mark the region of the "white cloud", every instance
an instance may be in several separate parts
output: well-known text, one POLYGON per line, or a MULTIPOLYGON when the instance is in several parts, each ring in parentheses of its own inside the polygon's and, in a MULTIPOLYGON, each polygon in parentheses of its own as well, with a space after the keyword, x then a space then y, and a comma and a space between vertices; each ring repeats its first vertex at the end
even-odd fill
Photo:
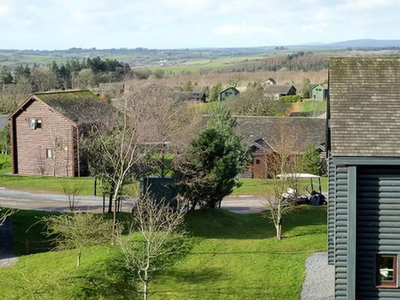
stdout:
POLYGON ((6 5, 0 5, 0 16, 4 16, 8 14, 9 11, 9 7, 6 5))
POLYGON ((221 26, 214 29, 214 33, 217 34, 223 35, 244 34, 250 34, 248 35, 263 33, 267 33, 269 34, 274 32, 274 29, 268 27, 258 26, 251 26, 243 24, 241 25, 231 25, 221 26))
POLYGON ((91 16, 88 14, 84 12, 80 11, 73 11, 71 14, 71 18, 74 23, 82 24, 86 23, 90 23, 92 20, 91 16))

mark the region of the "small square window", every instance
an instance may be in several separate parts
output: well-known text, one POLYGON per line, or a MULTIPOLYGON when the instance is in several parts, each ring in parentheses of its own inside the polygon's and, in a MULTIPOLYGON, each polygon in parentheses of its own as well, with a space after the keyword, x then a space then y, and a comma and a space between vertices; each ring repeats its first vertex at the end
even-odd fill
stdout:
POLYGON ((29 128, 32 130, 41 129, 42 127, 42 121, 41 119, 31 118, 29 120, 29 128))
POLYGON ((385 254, 379 254, 377 258, 377 288, 398 288, 397 279, 397 255, 385 254))
POLYGON ((46 158, 52 158, 52 149, 46 149, 46 158))
POLYGON ((29 119, 29 128, 33 130, 37 129, 36 128, 36 119, 29 119))
POLYGON ((256 164, 260 164, 260 159, 256 159, 256 164))

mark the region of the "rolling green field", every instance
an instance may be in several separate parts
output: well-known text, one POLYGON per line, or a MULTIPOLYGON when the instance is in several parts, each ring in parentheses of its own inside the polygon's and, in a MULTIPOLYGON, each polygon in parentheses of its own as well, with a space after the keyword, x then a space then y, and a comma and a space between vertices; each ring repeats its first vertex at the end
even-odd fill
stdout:
MULTIPOLYGON (((238 299, 266 299, 270 300, 299 299, 305 271, 305 259, 315 252, 326 251, 326 208, 305 206, 285 217, 283 224, 283 241, 276 240, 273 225, 259 214, 241 215, 223 210, 207 210, 191 212, 186 216, 186 227, 188 234, 188 252, 171 266, 159 273, 150 285, 150 299, 238 299)), ((0 269, 0 294, 5 299, 137 299, 135 288, 130 275, 124 267, 121 253, 117 246, 106 245, 98 247, 91 247, 83 252, 81 268, 76 267, 76 254, 74 250, 55 252, 46 252, 22 256, 14 267, 0 269)), ((23 251, 21 241, 28 236, 32 241, 48 243, 40 233, 41 227, 36 225, 26 233, 25 229, 36 222, 44 213, 38 212, 19 211, 13 218, 15 231, 14 238, 20 246, 15 250, 20 256, 23 251)))

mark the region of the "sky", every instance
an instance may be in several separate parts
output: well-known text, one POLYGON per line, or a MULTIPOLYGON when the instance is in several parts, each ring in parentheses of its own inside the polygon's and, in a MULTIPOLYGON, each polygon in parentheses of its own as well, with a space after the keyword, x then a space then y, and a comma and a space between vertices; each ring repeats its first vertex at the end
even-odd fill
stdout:
POLYGON ((400 39, 400 0, 394 0, 52 0, 0 0, 0 49, 28 49, 41 50, 68 49, 73 47, 105 49, 114 48, 146 48, 169 49, 213 47, 238 47, 279 46, 318 43, 328 43, 348 40, 369 38, 378 39, 400 39))

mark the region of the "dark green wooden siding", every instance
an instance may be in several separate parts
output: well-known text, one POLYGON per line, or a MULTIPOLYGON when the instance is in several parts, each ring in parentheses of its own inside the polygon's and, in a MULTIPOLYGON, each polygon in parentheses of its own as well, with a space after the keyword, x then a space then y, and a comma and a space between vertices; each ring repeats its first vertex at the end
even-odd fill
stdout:
POLYGON ((328 225, 328 264, 333 265, 334 263, 334 253, 335 225, 334 221, 335 217, 335 190, 336 180, 335 182, 336 174, 336 166, 332 163, 332 159, 330 157, 328 167, 329 182, 328 205, 327 215, 328 225))
POLYGON ((335 182, 336 180, 335 189, 335 224, 334 228, 335 232, 334 255, 335 265, 335 300, 348 300, 347 273, 348 259, 347 255, 348 247, 348 168, 345 166, 336 166, 335 182))
POLYGON ((357 299, 373 300, 374 299, 400 299, 400 289, 376 289, 376 258, 378 254, 400 254, 400 167, 378 166, 366 166, 358 168, 357 209, 357 259, 356 263, 357 267, 357 299))

